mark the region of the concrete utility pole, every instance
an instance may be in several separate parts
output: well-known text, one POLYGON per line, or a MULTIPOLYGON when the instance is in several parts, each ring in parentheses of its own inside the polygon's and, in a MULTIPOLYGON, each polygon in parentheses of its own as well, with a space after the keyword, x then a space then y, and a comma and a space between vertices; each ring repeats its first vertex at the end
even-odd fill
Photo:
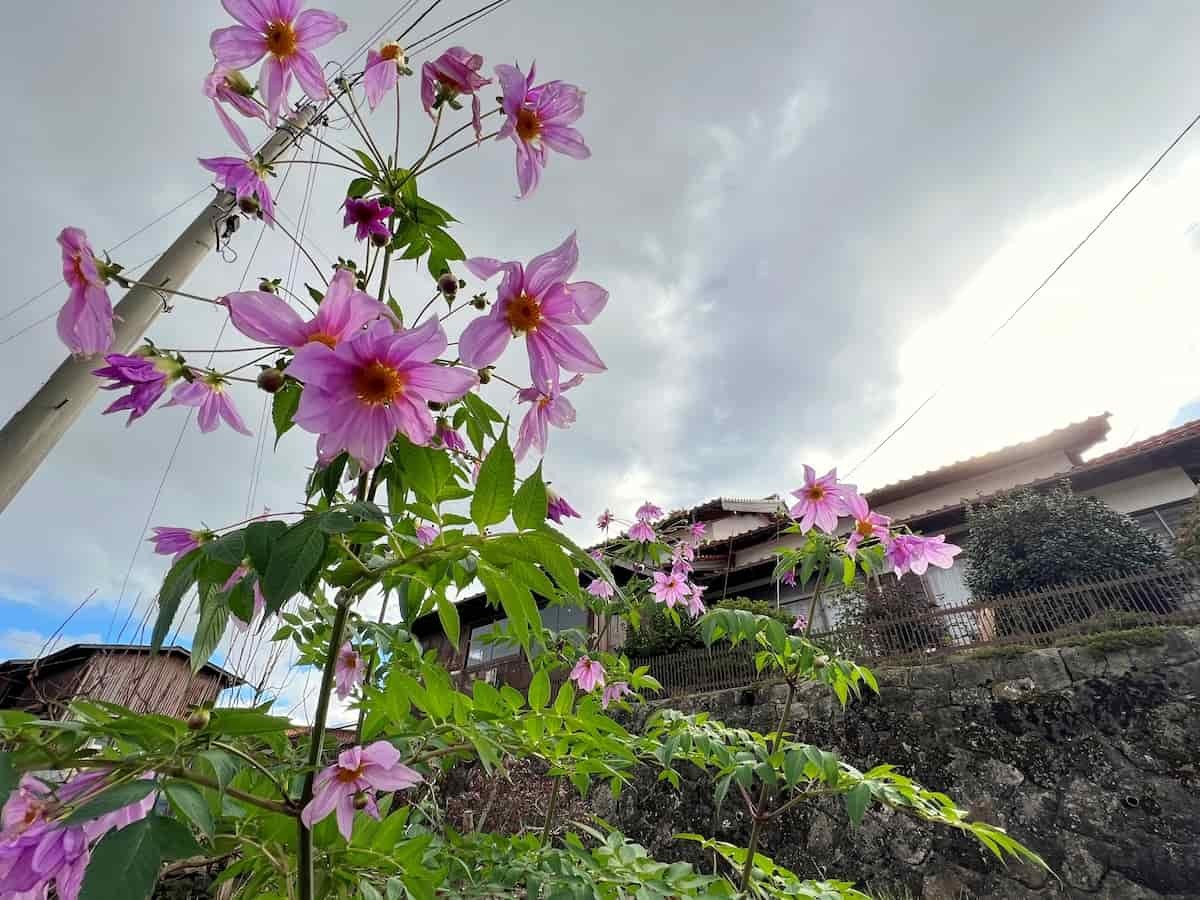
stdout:
MULTIPOLYGON (((68 357, 30 401, 9 420, 0 432, 0 513, 4 510, 89 403, 99 388, 99 379, 90 372, 104 364, 100 356, 82 358, 68 357)), ((219 228, 235 208, 233 195, 221 191, 138 281, 178 290, 207 254, 215 249, 219 228)), ((149 287, 133 286, 115 308, 115 339, 110 352, 125 354, 131 352, 163 309, 162 297, 149 287)), ((259 153, 265 161, 275 161, 314 119, 318 108, 310 102, 292 115, 263 146, 259 153)))

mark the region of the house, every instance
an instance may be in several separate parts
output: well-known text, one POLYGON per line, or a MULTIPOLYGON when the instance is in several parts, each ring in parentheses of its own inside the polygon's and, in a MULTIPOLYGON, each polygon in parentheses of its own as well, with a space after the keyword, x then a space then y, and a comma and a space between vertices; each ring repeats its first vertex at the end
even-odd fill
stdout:
MULTIPOLYGON (((1019 487, 1048 487, 1066 478, 1078 492, 1098 497, 1116 510, 1128 514, 1170 546, 1200 482, 1200 419, 1090 459, 1084 457, 1109 435, 1108 413, 1077 422, 1036 438, 966 459, 865 492, 870 507, 921 533, 945 533, 950 541, 961 544, 966 536, 966 507, 1019 487)), ((658 529, 702 521, 709 527, 694 561, 693 581, 706 585, 706 603, 736 597, 763 600, 793 612, 808 612, 812 586, 787 587, 772 579, 777 549, 799 545, 800 536, 784 533, 789 523, 785 499, 774 496, 757 499, 718 498, 668 515, 658 529)), ((464 632, 459 646, 451 648, 433 615, 414 622, 414 634, 440 649, 452 669, 474 674, 494 670, 502 680, 524 666, 512 646, 489 646, 481 641, 501 615, 479 594, 460 603, 464 632)), ((970 596, 962 576, 968 561, 961 554, 949 570, 931 568, 920 580, 932 603, 954 604, 970 596)), ((814 630, 823 631, 837 626, 837 605, 821 602, 815 613, 814 630)), ((619 646, 623 636, 621 623, 608 623, 604 638, 609 646, 619 646)), ((581 625, 586 613, 548 607, 542 617, 574 614, 581 625)), ((587 622, 589 628, 601 627, 603 623, 587 622)))
POLYGON ((206 663, 196 674, 191 671, 190 651, 181 646, 163 647, 158 653, 144 645, 74 644, 45 656, 34 659, 10 660, 0 663, 0 709, 21 709, 43 717, 56 718, 64 714, 67 704, 76 699, 89 699, 119 704, 139 713, 157 713, 175 717, 185 716, 193 707, 214 703, 221 691, 244 683, 241 678, 212 663, 206 663))

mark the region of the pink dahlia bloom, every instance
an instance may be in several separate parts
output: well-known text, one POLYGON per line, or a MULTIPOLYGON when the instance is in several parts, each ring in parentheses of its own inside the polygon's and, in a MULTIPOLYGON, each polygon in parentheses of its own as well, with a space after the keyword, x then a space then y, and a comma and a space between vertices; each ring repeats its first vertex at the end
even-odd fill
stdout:
POLYGON ((846 553, 852 557, 863 541, 873 538, 883 541, 887 539, 891 521, 889 517, 870 511, 866 500, 855 491, 850 491, 844 496, 848 510, 854 521, 854 525, 846 543, 846 553))
POLYGON ((339 268, 332 280, 314 318, 306 322, 284 299, 275 294, 262 291, 234 292, 225 297, 232 323, 244 335, 265 344, 283 346, 295 351, 312 342, 331 348, 360 334, 366 324, 380 318, 390 318, 390 311, 373 297, 355 288, 354 276, 349 270, 339 268))
POLYGON ((472 97, 472 121, 477 141, 481 135, 480 101, 477 90, 493 81, 478 74, 484 62, 481 55, 471 53, 460 45, 449 49, 436 59, 422 66, 420 93, 423 107, 432 117, 434 109, 447 102, 454 108, 458 108, 457 96, 469 93, 472 97))
POLYGON ((644 522, 650 522, 663 517, 663 510, 654 503, 647 501, 640 506, 635 514, 636 520, 644 522))
POLYGON ((215 175, 214 181, 223 190, 234 193, 239 203, 246 200, 257 201, 265 221, 269 224, 274 224, 274 206, 272 194, 264 179, 268 169, 256 160, 250 160, 233 157, 216 157, 199 160, 200 164, 215 175))
POLYGON ((340 648, 336 658, 334 676, 337 696, 341 700, 345 701, 353 691, 362 684, 365 678, 365 661, 348 640, 340 648))
POLYGON ((625 696, 633 693, 626 682, 615 682, 608 685, 603 689, 602 696, 602 708, 606 710, 612 702, 619 702, 625 696))
POLYGON ((218 427, 220 420, 224 420, 227 425, 243 435, 249 436, 253 433, 248 429, 226 391, 227 383, 219 375, 195 373, 195 381, 179 383, 174 390, 170 399, 164 406, 184 406, 195 407, 199 410, 197 419, 201 433, 210 433, 218 427))
POLYGON ((518 263, 478 257, 467 260, 464 265, 477 277, 487 280, 500 272, 504 273, 494 304, 488 314, 470 322, 460 336, 459 353, 465 364, 477 369, 490 365, 500 357, 512 337, 525 335, 533 385, 541 394, 551 395, 558 382, 560 368, 575 373, 600 373, 606 368, 589 341, 576 326, 591 323, 607 304, 608 292, 592 282, 565 282, 578 264, 578 249, 573 232, 559 247, 535 258, 525 267, 518 263))
POLYGON ((955 556, 961 553, 961 548, 946 542, 944 535, 929 537, 912 534, 894 535, 886 544, 886 558, 898 578, 908 570, 920 576, 924 574, 929 565, 945 569, 953 566, 955 556))
POLYGON ((553 491, 547 488, 547 518, 558 524, 562 523, 563 518, 577 518, 581 517, 565 498, 553 491))
POLYGON ((606 508, 597 519, 597 527, 602 530, 606 530, 614 523, 614 517, 611 511, 606 508))
POLYGON ((519 462, 531 447, 536 447, 540 454, 544 455, 548 441, 548 428, 551 424, 560 429, 567 429, 576 420, 576 412, 572 404, 562 394, 582 383, 583 375, 577 376, 561 384, 549 393, 543 393, 534 387, 520 389, 517 395, 519 402, 532 404, 522 420, 514 450, 515 457, 519 462))
POLYGON ((803 614, 798 614, 792 625, 792 630, 804 632, 808 626, 808 622, 807 617, 803 614))
POLYGON ((427 402, 452 403, 476 385, 476 374, 434 363, 447 346, 446 334, 435 317, 413 329, 395 331, 389 321, 378 321, 352 340, 339 342, 334 349, 313 341, 297 350, 288 373, 306 383, 294 421, 306 430, 319 435, 318 455, 326 464, 345 449, 366 471, 378 465, 392 439, 399 431, 415 444, 426 445, 436 432, 427 402))
POLYGON ((675 571, 668 573, 658 571, 653 574, 653 584, 649 589, 657 601, 664 603, 667 607, 672 608, 678 603, 683 602, 688 595, 692 593, 692 588, 682 574, 675 571))
POLYGON ((603 599, 609 599, 613 597, 615 593, 613 586, 606 580, 602 578, 593 578, 586 588, 586 591, 593 596, 603 599))
POLYGON ((375 800, 375 790, 390 792, 410 788, 422 782, 421 774, 399 762, 401 753, 391 744, 385 741, 377 741, 366 747, 357 746, 341 751, 337 763, 322 770, 315 778, 313 799, 301 812, 301 820, 309 829, 335 811, 339 831, 348 842, 351 838, 355 813, 356 796, 365 800, 364 812, 378 820, 379 813, 375 800))
POLYGON ((691 537, 694 542, 699 543, 705 538, 707 527, 705 523, 701 522, 694 522, 689 527, 689 532, 691 537))
POLYGON ((790 569, 784 574, 781 580, 783 584, 794 589, 796 586, 796 574, 794 569, 790 569))
POLYGON ((467 453, 467 448, 465 442, 459 433, 443 421, 438 423, 435 437, 442 446, 451 451, 459 453, 467 453))
POLYGON ((129 387, 129 393, 119 398, 103 410, 103 415, 130 409, 127 426, 145 414, 160 398, 168 386, 182 374, 183 368, 180 364, 166 357, 152 356, 132 356, 120 354, 105 355, 106 366, 91 373, 112 383, 101 385, 102 390, 121 390, 129 387))
POLYGON ((846 499, 848 493, 854 492, 854 486, 839 484, 836 477, 836 468, 818 479, 812 466, 804 465, 805 480, 803 487, 791 493, 800 500, 789 510, 792 517, 799 519, 801 531, 806 533, 815 525, 822 530, 831 534, 836 530, 838 517, 850 514, 846 499))
POLYGON ((438 537, 440 533, 439 529, 433 525, 422 524, 416 528, 416 538, 420 546, 425 547, 431 545, 438 537))
POLYGON ((569 679, 575 682, 579 689, 587 693, 598 687, 604 688, 605 682, 605 669, 600 662, 592 660, 585 654, 579 658, 569 675, 569 679))
POLYGON ((393 207, 383 206, 378 198, 364 199, 347 198, 344 202, 344 227, 356 226, 356 240, 361 241, 370 239, 376 243, 386 244, 391 236, 387 221, 394 211, 393 207))
POLYGON ((532 65, 527 76, 516 66, 498 65, 495 70, 503 91, 502 108, 507 118, 497 136, 497 141, 511 137, 516 145, 516 168, 521 198, 535 190, 540 178, 540 173, 546 164, 546 150, 550 149, 576 159, 587 159, 591 154, 581 135, 572 125, 584 112, 584 92, 576 86, 557 80, 534 86, 536 67, 532 65))
MULTIPOLYGON (((253 606, 250 621, 244 620, 234 612, 232 615, 235 626, 239 631, 246 631, 254 621, 258 621, 264 613, 266 604, 264 596, 262 592, 260 580, 256 578, 252 588, 253 606)), ((222 587, 222 591, 229 592, 237 583, 250 574, 249 568, 243 565, 236 568, 222 587)))
POLYGON ((173 555, 173 563, 192 550, 212 539, 214 533, 204 530, 191 530, 177 527, 159 526, 152 529, 154 533, 148 541, 154 543, 154 553, 161 555, 173 555))
POLYGON ((702 600, 702 596, 707 587, 700 585, 690 585, 691 592, 686 599, 686 609, 688 614, 691 618, 695 618, 701 615, 706 611, 706 607, 702 600))
POLYGON ((638 520, 630 529, 628 533, 629 537, 633 540, 644 543, 649 543, 655 541, 656 537, 655 531, 648 521, 638 520))
POLYGON ((220 103, 227 104, 237 110, 243 117, 259 119, 265 123, 267 119, 266 112, 253 98, 254 89, 240 72, 218 62, 205 78, 202 92, 216 104, 220 115, 225 115, 221 109, 220 103))
POLYGON ((398 43, 390 42, 385 44, 377 51, 373 48, 368 50, 363 79, 363 83, 369 107, 374 110, 385 96, 396 87, 402 69, 405 69, 407 60, 404 51, 398 43))
POLYGON ((322 67, 312 52, 346 30, 347 25, 333 14, 319 10, 300 11, 301 0, 222 0, 222 5, 239 24, 214 31, 210 37, 210 47, 218 63, 234 69, 243 69, 268 56, 260 72, 259 85, 273 125, 285 104, 293 75, 307 95, 314 100, 326 99, 329 94, 322 67))
POLYGON ((113 308, 106 289, 106 280, 102 275, 92 248, 84 231, 75 227, 66 227, 59 233, 57 240, 61 249, 63 278, 69 289, 69 298, 58 314, 57 329, 60 338, 73 354, 85 356, 108 351, 115 338, 113 324, 113 308))
POLYGON ((691 563, 694 559, 695 555, 695 550, 693 545, 687 541, 679 541, 675 546, 672 552, 672 560, 675 565, 685 566, 689 571, 691 568, 691 563))

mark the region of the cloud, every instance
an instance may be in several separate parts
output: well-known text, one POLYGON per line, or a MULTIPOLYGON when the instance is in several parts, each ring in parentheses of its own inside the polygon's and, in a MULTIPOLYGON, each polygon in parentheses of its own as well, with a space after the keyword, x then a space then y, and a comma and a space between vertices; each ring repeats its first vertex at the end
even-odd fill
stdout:
POLYGON ((7 628, 0 631, 0 659, 32 658, 53 653, 62 648, 79 643, 99 643, 102 637, 96 632, 72 634, 74 633, 60 634, 53 637, 35 630, 16 628, 7 628))

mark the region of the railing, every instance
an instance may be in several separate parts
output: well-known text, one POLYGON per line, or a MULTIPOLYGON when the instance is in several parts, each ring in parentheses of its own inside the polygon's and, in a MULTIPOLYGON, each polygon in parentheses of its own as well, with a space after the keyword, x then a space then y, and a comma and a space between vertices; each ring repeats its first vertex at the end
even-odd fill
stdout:
MULTIPOLYGON (((1087 579, 1068 585, 1018 594, 980 598, 812 635, 813 640, 833 652, 870 663, 918 664, 971 648, 1000 645, 1053 646, 1077 636, 1149 625, 1200 624, 1200 566, 1179 564, 1119 578, 1087 579)), ((632 666, 647 665, 669 696, 747 686, 761 680, 754 668, 752 651, 744 647, 719 647, 629 659, 632 666)))

